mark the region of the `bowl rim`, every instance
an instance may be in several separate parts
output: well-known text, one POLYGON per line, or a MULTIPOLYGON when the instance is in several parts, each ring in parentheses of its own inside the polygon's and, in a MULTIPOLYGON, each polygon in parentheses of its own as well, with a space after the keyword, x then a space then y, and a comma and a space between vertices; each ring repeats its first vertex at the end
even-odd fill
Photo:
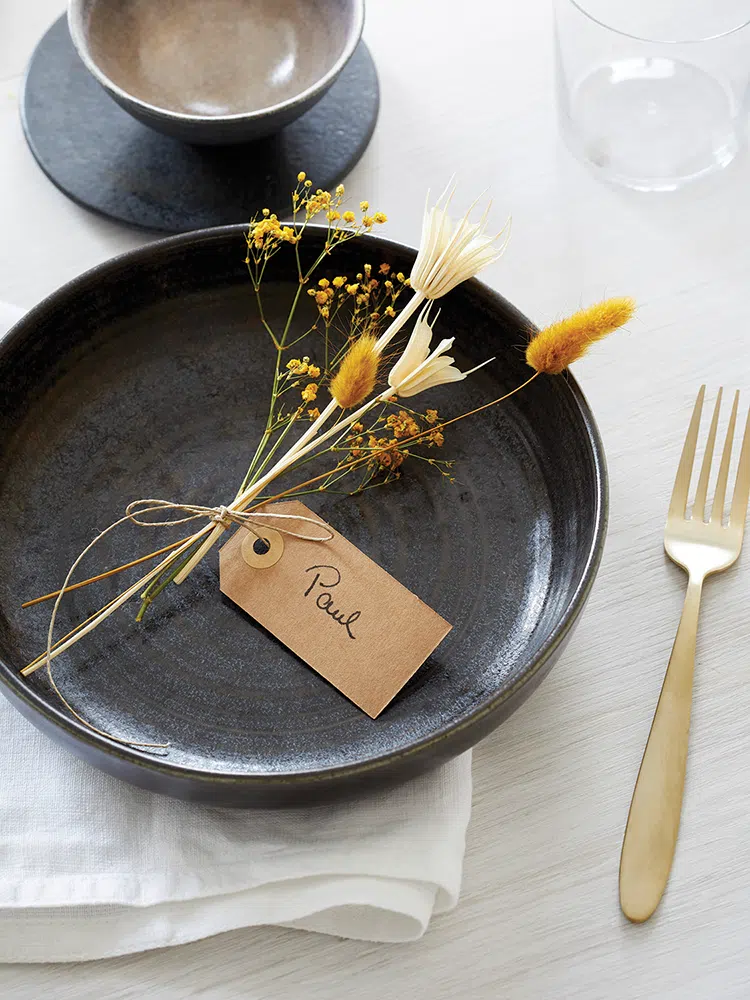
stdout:
POLYGON ((303 104, 323 92, 331 85, 352 56, 361 38, 365 16, 365 0, 347 0, 353 14, 352 26, 342 52, 326 73, 307 88, 284 101, 263 108, 227 115, 202 115, 180 112, 159 106, 136 97, 124 89, 104 73, 92 57, 83 23, 84 0, 68 0, 67 13, 68 28, 76 51, 88 70, 107 91, 116 96, 125 106, 134 105, 150 115, 181 123, 209 126, 213 123, 222 124, 259 121, 303 104))
MULTIPOLYGON (((576 587, 547 638, 515 682, 457 720, 450 721, 430 735, 398 751, 388 750, 364 761, 309 770, 254 773, 222 772, 162 760, 136 748, 99 735, 41 696, 10 664, 0 657, 0 686, 12 702, 21 701, 29 718, 39 715, 74 741, 88 745, 95 753, 103 753, 127 766, 158 773, 167 780, 239 788, 251 794, 254 788, 321 785, 386 769, 394 763, 418 756, 440 743, 459 741, 461 735, 480 725, 533 680, 564 645, 589 596, 602 558, 608 522, 609 490, 604 448, 592 411, 576 379, 568 371, 564 381, 578 409, 589 444, 596 491, 593 534, 576 587)), ((169 236, 111 257, 60 286, 28 311, 0 339, 0 357, 18 341, 23 340, 38 321, 104 278, 128 268, 131 264, 153 263, 176 248, 218 243, 236 237, 244 239, 247 224, 231 224, 169 236)), ((493 309, 500 309, 531 330, 537 329, 513 304, 475 277, 463 284, 493 309)), ((374 234, 366 236, 384 250, 417 255, 415 247, 374 234)), ((328 227, 309 223, 308 228, 324 233, 328 227)))

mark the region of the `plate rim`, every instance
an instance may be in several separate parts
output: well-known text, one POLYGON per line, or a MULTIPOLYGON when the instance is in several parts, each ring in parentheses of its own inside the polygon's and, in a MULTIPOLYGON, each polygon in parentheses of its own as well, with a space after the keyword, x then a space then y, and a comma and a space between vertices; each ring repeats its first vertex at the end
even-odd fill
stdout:
MULTIPOLYGON (((22 702, 31 721, 37 715, 75 741, 139 769, 154 772, 168 780, 224 787, 235 786, 251 792, 253 788, 321 785, 386 769, 395 762, 411 759, 446 741, 455 742, 473 728, 481 729, 483 722, 534 680, 565 643, 588 598, 603 556, 609 513, 609 487, 604 446, 590 406, 576 378, 567 371, 564 381, 580 414, 585 429, 593 465, 595 489, 594 531, 580 579, 558 621, 523 673, 512 684, 465 717, 442 726, 438 731, 400 750, 389 750, 365 761, 301 771, 224 773, 162 760, 132 746, 122 744, 94 732, 47 701, 21 677, 17 670, 0 657, 0 684, 3 694, 15 705, 16 698, 22 702)), ((104 276, 110 277, 133 262, 151 260, 180 246, 200 246, 238 236, 244 241, 247 223, 238 223, 191 231, 160 238, 102 261, 58 287, 30 309, 0 338, 0 357, 28 334, 27 330, 51 312, 104 276)), ((476 277, 461 285, 493 307, 513 316, 532 331, 537 327, 506 298, 476 277)), ((416 257, 417 250, 408 244, 372 234, 363 236, 381 248, 416 257)), ((328 228, 314 223, 307 226, 322 233, 328 228)))

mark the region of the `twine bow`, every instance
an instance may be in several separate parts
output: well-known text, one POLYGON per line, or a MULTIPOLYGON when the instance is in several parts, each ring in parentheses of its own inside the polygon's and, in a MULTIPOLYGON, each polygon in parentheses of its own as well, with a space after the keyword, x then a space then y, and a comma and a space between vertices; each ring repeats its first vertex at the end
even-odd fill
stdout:
POLYGON ((262 518, 291 521, 306 522, 326 531, 325 535, 313 535, 297 532, 276 523, 273 528, 282 534, 304 540, 320 542, 329 541, 334 537, 334 533, 318 520, 302 515, 257 510, 243 511, 222 505, 213 507, 180 503, 155 499, 142 499, 129 503, 124 520, 128 520, 137 525, 147 527, 178 525, 203 517, 226 528, 236 524, 249 530, 258 537, 257 533, 253 529, 253 525, 262 528, 264 524, 262 518), (156 510, 171 510, 187 512, 185 517, 159 521, 142 518, 142 515, 156 510))

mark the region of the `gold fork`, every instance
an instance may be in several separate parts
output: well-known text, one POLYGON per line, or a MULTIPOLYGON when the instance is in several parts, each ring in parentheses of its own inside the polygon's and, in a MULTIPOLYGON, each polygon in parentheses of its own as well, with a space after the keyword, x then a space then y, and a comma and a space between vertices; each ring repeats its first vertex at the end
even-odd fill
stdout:
POLYGON ((735 562, 741 550, 750 486, 750 412, 745 427, 728 524, 722 522, 740 392, 735 393, 720 465, 714 499, 708 522, 705 517, 709 479, 720 411, 722 390, 718 394, 709 430, 691 517, 687 517, 687 503, 705 392, 704 386, 700 387, 679 463, 665 529, 665 549, 669 557, 689 574, 685 604, 633 794, 624 837, 620 866, 620 901, 624 915, 634 922, 646 921, 657 908, 668 880, 678 834, 687 758, 697 629, 702 588, 706 576, 725 570, 735 562))

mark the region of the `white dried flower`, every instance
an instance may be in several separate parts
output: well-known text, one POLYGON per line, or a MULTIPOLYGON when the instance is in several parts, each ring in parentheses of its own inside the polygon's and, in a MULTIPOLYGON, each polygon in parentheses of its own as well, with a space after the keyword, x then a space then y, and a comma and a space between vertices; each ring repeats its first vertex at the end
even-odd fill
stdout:
POLYGON ((492 236, 486 234, 486 222, 490 205, 477 223, 470 223, 471 208, 456 226, 447 213, 447 208, 455 189, 449 186, 433 207, 426 204, 419 252, 410 276, 411 287, 425 298, 433 299, 443 296, 460 283, 475 275, 498 258, 505 248, 507 240, 498 246, 496 241, 502 233, 492 236))
POLYGON ((462 372, 455 367, 453 358, 444 354, 453 346, 454 338, 443 339, 431 354, 430 347, 432 336, 432 325, 429 321, 430 304, 424 307, 417 320, 405 350, 390 372, 388 378, 389 385, 399 397, 409 397, 441 384, 463 380, 467 376, 494 358, 488 360, 468 371, 462 372))

